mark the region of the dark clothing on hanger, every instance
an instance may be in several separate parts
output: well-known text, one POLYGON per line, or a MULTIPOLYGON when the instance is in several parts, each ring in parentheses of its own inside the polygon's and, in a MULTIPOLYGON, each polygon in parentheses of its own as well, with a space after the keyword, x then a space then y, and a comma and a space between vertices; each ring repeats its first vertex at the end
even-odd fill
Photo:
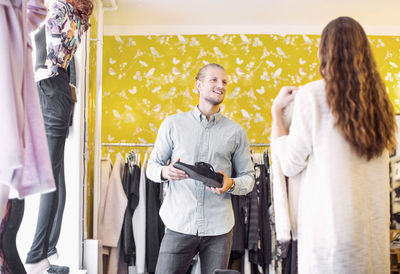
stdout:
MULTIPOLYGON (((257 252, 260 239, 261 238, 259 229, 260 229, 259 203, 260 203, 258 195, 260 194, 258 189, 257 188, 260 182, 259 178, 256 178, 255 185, 252 192, 250 194, 250 206, 249 210, 248 241, 248 247, 249 251, 253 251, 257 252)), ((258 260, 255 260, 252 262, 258 264, 258 260)))
POLYGON ((232 205, 234 213, 235 223, 233 230, 233 235, 232 250, 231 257, 237 258, 239 256, 243 255, 247 246, 247 227, 249 208, 248 210, 249 202, 249 198, 246 194, 246 196, 231 195, 232 205))
POLYGON ((298 273, 297 262, 297 241, 290 240, 289 247, 287 254, 285 258, 282 258, 282 274, 296 274, 298 273))
POLYGON ((269 221, 269 214, 268 209, 271 204, 270 193, 270 184, 269 169, 267 169, 266 165, 256 165, 256 169, 259 169, 259 174, 258 179, 256 176, 256 182, 253 190, 250 196, 250 208, 249 231, 249 261, 263 267, 263 269, 267 269, 271 261, 272 256, 271 247, 271 231, 269 221))
POLYGON ((128 202, 124 217, 123 225, 121 235, 121 245, 122 251, 124 255, 124 261, 129 264, 135 260, 136 249, 135 244, 133 233, 132 222, 132 218, 137 206, 139 202, 139 190, 140 172, 140 168, 136 165, 133 166, 132 174, 129 171, 129 165, 130 164, 126 163, 124 169, 124 173, 122 182, 124 191, 128 199, 128 202))
POLYGON ((161 242, 164 235, 164 231, 165 227, 159 215, 159 211, 161 206, 162 199, 163 187, 162 183, 155 183, 150 180, 146 177, 146 267, 148 272, 155 272, 156 265, 161 242))

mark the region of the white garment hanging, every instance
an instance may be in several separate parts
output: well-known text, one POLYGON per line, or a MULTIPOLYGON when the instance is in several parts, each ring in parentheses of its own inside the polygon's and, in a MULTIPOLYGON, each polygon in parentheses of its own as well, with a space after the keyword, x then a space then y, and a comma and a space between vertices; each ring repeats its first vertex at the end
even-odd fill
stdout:
MULTIPOLYGON (((103 221, 105 210, 105 206, 107 194, 108 186, 109 185, 112 168, 112 164, 111 160, 107 157, 108 158, 102 158, 101 161, 101 168, 100 189, 100 199, 98 213, 98 233, 97 238, 101 243, 103 246, 103 237, 104 239, 103 232, 104 230, 103 225, 103 221)), ((110 253, 107 247, 106 255, 110 253)), ((104 255, 104 250, 103 253, 104 255)))
POLYGON ((106 200, 104 208, 104 215, 101 224, 103 228, 103 246, 110 247, 110 258, 107 273, 111 274, 114 273, 118 273, 118 265, 120 246, 120 236, 125 212, 128 200, 124 191, 122 183, 122 179, 124 172, 124 159, 120 153, 118 153, 112 170, 106 196, 106 200))
MULTIPOLYGON (((297 240, 297 222, 298 200, 300 185, 300 175, 289 178, 288 187, 286 184, 286 178, 281 169, 278 156, 279 151, 276 151, 272 146, 271 152, 272 162, 271 166, 272 176, 272 186, 275 221, 276 239, 279 242, 288 242, 292 239, 297 240)), ((294 103, 290 103, 284 110, 284 126, 289 129, 292 119, 294 103)), ((274 135, 273 131, 272 135, 274 135)))

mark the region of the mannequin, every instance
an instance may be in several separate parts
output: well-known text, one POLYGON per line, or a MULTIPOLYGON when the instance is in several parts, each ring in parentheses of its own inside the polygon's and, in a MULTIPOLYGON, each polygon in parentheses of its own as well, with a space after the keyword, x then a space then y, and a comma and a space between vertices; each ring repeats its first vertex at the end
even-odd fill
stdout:
POLYGON ((35 78, 39 95, 52 167, 55 183, 57 188, 55 192, 41 195, 37 225, 34 239, 26 260, 25 269, 30 273, 39 273, 48 268, 58 257, 56 246, 59 238, 66 196, 64 174, 64 148, 70 122, 74 101, 71 94, 70 83, 70 78, 67 71, 71 63, 72 58, 81 41, 82 36, 89 26, 88 21, 93 9, 92 0, 54 0, 49 3, 48 14, 44 25, 35 36, 36 50, 35 78))

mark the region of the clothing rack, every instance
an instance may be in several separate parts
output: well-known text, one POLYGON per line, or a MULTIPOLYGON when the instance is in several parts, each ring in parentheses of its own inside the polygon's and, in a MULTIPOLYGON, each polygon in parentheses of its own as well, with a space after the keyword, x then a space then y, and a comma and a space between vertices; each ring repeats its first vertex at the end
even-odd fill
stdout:
MULTIPOLYGON (((113 147, 111 146, 118 147, 154 147, 154 144, 146 143, 103 143, 100 145, 107 147, 113 147)), ((271 145, 267 143, 250 143, 249 146, 252 147, 268 147, 271 145)))
POLYGON ((100 145, 108 147, 114 146, 119 147, 154 147, 154 144, 144 143, 103 143, 100 145))

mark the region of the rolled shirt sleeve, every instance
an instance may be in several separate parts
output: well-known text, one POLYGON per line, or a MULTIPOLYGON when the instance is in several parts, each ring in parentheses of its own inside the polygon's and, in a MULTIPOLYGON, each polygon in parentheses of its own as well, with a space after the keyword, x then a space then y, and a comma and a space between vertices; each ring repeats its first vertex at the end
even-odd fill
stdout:
POLYGON ((254 164, 251 157, 248 138, 245 131, 242 127, 237 135, 237 147, 232 160, 233 166, 236 173, 236 177, 234 178, 235 184, 234 189, 231 194, 238 195, 245 195, 252 191, 254 185, 255 179, 255 175, 254 164))
POLYGON ((169 124, 169 120, 167 117, 162 123, 159 128, 155 144, 149 159, 146 170, 146 175, 151 181, 159 183, 163 181, 161 177, 161 173, 162 169, 167 163, 170 158, 171 158, 173 145, 170 132, 169 124))

